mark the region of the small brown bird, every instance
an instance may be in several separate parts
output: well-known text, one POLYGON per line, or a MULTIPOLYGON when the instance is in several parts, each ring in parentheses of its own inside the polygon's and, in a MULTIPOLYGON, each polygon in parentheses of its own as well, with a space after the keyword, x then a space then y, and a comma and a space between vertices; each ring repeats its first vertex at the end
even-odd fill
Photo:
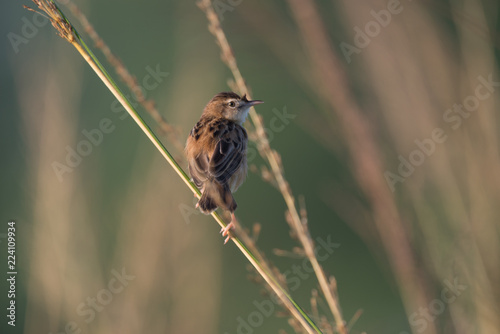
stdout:
POLYGON ((205 107, 200 119, 191 131, 188 137, 185 150, 188 162, 188 169, 193 181, 203 194, 196 206, 205 214, 209 214, 220 207, 231 212, 231 223, 221 230, 222 236, 227 236, 225 243, 229 240, 229 230, 234 227, 233 221, 237 220, 233 214, 237 206, 232 194, 245 180, 247 173, 247 161, 246 157, 248 136, 242 124, 246 121, 250 107, 264 102, 259 100, 248 101, 245 95, 241 97, 234 92, 223 92, 214 96, 205 107))

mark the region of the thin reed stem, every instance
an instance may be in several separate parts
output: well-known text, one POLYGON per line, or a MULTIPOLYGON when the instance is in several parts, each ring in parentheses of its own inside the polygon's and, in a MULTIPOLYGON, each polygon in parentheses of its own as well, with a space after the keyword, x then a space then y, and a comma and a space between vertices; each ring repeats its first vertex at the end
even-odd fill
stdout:
POLYGON ((166 135, 168 139, 180 154, 180 156, 175 158, 178 160, 184 161, 182 154, 184 149, 183 144, 179 139, 179 132, 177 128, 168 123, 158 110, 153 100, 146 98, 142 89, 138 89, 139 86, 136 79, 128 70, 123 63, 111 50, 102 38, 101 38, 87 18, 78 7, 71 0, 67 0, 65 4, 80 23, 85 31, 92 40, 96 48, 101 51, 122 81, 126 84, 136 99, 151 116, 159 126, 160 130, 166 135))
MULTIPOLYGON (((329 281, 315 255, 314 248, 314 243, 307 228, 307 224, 303 224, 295 203, 295 199, 293 195, 290 187, 284 176, 280 155, 274 150, 270 146, 269 140, 264 129, 263 119, 252 108, 249 114, 256 131, 258 138, 259 151, 268 162, 272 170, 272 174, 285 201, 291 218, 291 227, 296 233, 301 244, 305 251, 306 255, 311 263, 323 294, 336 321, 337 330, 342 334, 346 334, 347 330, 342 315, 340 306, 335 292, 330 287, 329 281)), ((224 31, 221 26, 220 21, 212 5, 211 0, 199 0, 198 5, 205 13, 209 22, 209 30, 216 38, 221 50, 221 58, 231 71, 238 89, 241 94, 246 94, 250 98, 249 90, 241 73, 238 67, 236 59, 224 31)))
MULTIPOLYGON (((189 177, 179 165, 151 129, 145 122, 118 87, 106 70, 89 48, 69 21, 62 12, 52 0, 32 0, 38 7, 47 14, 54 28, 58 31, 59 35, 73 45, 106 86, 123 106, 129 114, 157 149, 167 161, 192 192, 199 198, 201 194, 199 190, 191 181, 189 177)), ((299 322, 308 333, 321 333, 320 330, 309 317, 292 298, 271 273, 252 253, 243 243, 238 237, 232 237, 231 239, 269 285, 291 313, 299 322)), ((214 211, 212 216, 222 228, 227 226, 224 220, 214 211)), ((30 10, 32 8, 24 7, 30 10)))
MULTIPOLYGON (((375 225, 381 238, 399 283, 406 309, 408 312, 428 303, 425 282, 418 274, 415 256, 408 236, 403 225, 395 203, 383 176, 384 172, 379 149, 370 124, 364 116, 348 88, 348 81, 337 56, 333 49, 324 24, 316 4, 315 0, 287 0, 301 36, 306 50, 310 58, 313 71, 318 83, 316 88, 320 95, 329 103, 331 108, 337 115, 346 139, 347 144, 353 163, 354 174, 372 206, 375 225)), ((437 333, 434 323, 429 323, 428 333, 437 333)))

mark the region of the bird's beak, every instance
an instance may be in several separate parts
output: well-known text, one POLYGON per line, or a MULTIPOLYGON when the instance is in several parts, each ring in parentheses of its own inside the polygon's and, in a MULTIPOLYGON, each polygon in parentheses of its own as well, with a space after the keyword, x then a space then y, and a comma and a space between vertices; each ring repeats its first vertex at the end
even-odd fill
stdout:
POLYGON ((245 103, 245 107, 246 106, 250 107, 255 105, 264 103, 264 101, 258 100, 251 100, 253 101, 249 101, 245 103))

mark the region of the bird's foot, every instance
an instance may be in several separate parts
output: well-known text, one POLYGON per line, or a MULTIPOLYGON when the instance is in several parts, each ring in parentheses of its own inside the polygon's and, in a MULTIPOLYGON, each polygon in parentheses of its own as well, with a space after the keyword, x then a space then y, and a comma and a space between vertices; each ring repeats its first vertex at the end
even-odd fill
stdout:
POLYGON ((226 244, 232 236, 230 233, 231 228, 232 229, 235 229, 235 224, 233 223, 237 220, 233 212, 231 215, 231 222, 225 227, 221 229, 220 233, 224 236, 226 237, 224 244, 226 244))

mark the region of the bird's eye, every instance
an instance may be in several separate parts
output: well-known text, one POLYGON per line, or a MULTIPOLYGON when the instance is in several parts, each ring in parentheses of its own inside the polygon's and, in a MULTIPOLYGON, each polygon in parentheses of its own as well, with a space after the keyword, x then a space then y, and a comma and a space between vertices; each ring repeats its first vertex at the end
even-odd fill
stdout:
POLYGON ((228 104, 229 107, 234 107, 235 106, 235 102, 234 101, 230 101, 228 104))

